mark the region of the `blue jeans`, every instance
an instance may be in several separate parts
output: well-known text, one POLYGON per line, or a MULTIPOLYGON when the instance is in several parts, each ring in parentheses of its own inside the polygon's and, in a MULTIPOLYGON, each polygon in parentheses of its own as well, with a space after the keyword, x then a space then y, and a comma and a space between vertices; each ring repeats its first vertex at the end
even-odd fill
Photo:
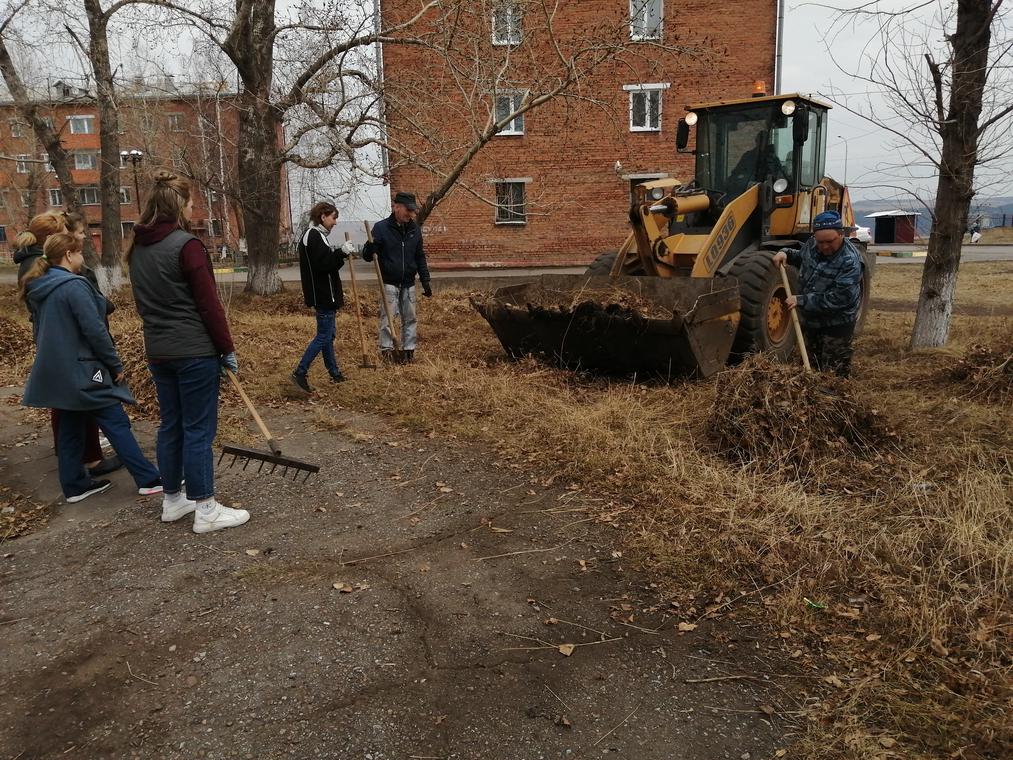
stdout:
POLYGON ((164 491, 171 494, 180 492, 183 478, 186 482, 186 497, 192 500, 208 499, 214 495, 214 467, 212 445, 216 434, 219 396, 219 361, 217 357, 178 359, 148 364, 155 383, 161 420, 157 438, 157 458, 164 491))
MULTIPOLYGON (((383 287, 386 295, 387 301, 391 308, 393 319, 401 319, 401 347, 406 350, 415 350, 417 343, 416 290, 414 286, 403 288, 385 283, 383 287)), ((387 322, 385 311, 381 303, 380 313, 379 345, 381 350, 389 350, 393 348, 393 338, 387 322)))
POLYGON ((322 353, 325 366, 331 377, 341 374, 334 349, 334 342, 336 334, 336 311, 319 309, 316 312, 316 319, 317 333, 308 345, 297 367, 296 372, 303 375, 307 374, 311 364, 318 354, 322 353))
POLYGON ((76 496, 90 489, 93 480, 82 464, 87 425, 91 420, 95 421, 103 432, 133 478, 138 487, 146 486, 159 479, 159 472, 143 454, 132 432, 129 419, 121 404, 117 403, 103 409, 83 411, 60 410, 57 446, 59 479, 65 497, 76 496))

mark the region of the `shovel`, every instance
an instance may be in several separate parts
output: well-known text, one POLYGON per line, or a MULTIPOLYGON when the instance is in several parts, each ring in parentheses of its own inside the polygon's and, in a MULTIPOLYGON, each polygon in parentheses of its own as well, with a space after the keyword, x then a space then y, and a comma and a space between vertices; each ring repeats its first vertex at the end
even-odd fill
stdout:
MULTIPOLYGON (((399 334, 394 322, 392 308, 387 298, 378 257, 375 253, 373 258, 378 286, 380 291, 380 298, 394 345, 393 354, 394 363, 400 364, 407 363, 407 353, 402 349, 399 334)), ((373 243, 371 228, 368 222, 363 222, 366 231, 368 242, 373 243)))
MULTIPOLYGON (((807 372, 812 372, 812 368, 810 362, 798 316, 796 309, 790 309, 791 316, 796 336, 797 341, 803 361, 804 366, 807 372)), ((780 272, 787 298, 792 295, 790 286, 785 266, 782 262, 779 267, 780 272)))
MULTIPOLYGON (((354 304, 354 310, 358 327, 362 357, 360 367, 365 368, 375 368, 376 365, 370 360, 366 347, 366 343, 362 319, 357 292, 357 288, 354 267, 354 261, 350 256, 349 261, 349 272, 354 304)), ((345 231, 345 239, 347 243, 350 239, 350 234, 345 231)))
POLYGON ((287 477, 290 469, 293 473, 293 480, 297 480, 300 474, 305 472, 304 483, 312 475, 319 472, 320 466, 281 456, 282 452, 233 372, 226 368, 226 373, 236 389, 268 444, 270 453, 238 446, 224 445, 218 463, 227 455, 231 455, 232 459, 227 465, 231 467, 240 459, 244 460, 242 469, 246 470, 251 462, 259 461, 260 465, 256 472, 261 472, 266 464, 271 464, 270 475, 279 467, 283 467, 282 477, 287 477))

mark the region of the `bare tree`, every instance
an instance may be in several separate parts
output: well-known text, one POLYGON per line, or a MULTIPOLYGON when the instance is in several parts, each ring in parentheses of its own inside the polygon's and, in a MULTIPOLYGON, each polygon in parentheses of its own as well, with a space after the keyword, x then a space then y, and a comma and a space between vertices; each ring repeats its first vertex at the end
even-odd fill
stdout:
POLYGON ((868 72, 856 76, 881 91, 896 122, 891 122, 874 113, 848 109, 887 130, 937 176, 935 196, 931 203, 932 226, 911 342, 912 348, 942 346, 948 339, 963 237, 966 229, 971 202, 983 181, 989 181, 989 167, 1013 152, 1013 71, 1009 65, 1013 53, 1008 10, 1003 10, 1003 0, 962 0, 943 7, 930 22, 921 21, 916 13, 929 4, 921 2, 888 14, 866 4, 841 13, 843 18, 870 17, 879 21, 880 42, 868 59, 868 72))
MULTIPOLYGON (((7 40, 11 23, 27 3, 22 2, 8 10, 8 14, 0 24, 0 70, 16 107, 33 131, 38 141, 46 151, 49 163, 57 176, 64 202, 69 211, 84 216, 75 184, 71 177, 70 154, 63 146, 53 124, 40 113, 41 107, 38 99, 30 94, 8 50, 7 40)), ((86 235, 83 245, 86 261, 93 267, 98 259, 90 236, 86 235)))

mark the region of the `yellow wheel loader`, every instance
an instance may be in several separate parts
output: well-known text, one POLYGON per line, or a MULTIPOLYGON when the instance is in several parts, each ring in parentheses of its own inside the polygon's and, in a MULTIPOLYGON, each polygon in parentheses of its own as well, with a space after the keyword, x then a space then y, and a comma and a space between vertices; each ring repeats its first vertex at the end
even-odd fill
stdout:
MULTIPOLYGON (((618 251, 598 255, 584 275, 546 275, 534 281, 502 288, 486 299, 473 301, 511 356, 540 355, 562 366, 610 372, 706 377, 751 351, 766 351, 786 361, 796 349, 783 283, 770 255, 781 248, 798 247, 810 236, 812 220, 826 209, 840 212, 846 228, 855 229, 854 214, 846 187, 824 175, 829 105, 795 93, 693 105, 678 123, 676 149, 687 153, 691 129, 695 128, 695 178, 687 183, 668 178, 637 185, 628 215, 633 228, 618 251)), ((868 255, 865 245, 853 239, 864 261, 862 319, 865 315, 875 258, 868 255)), ((793 289, 798 286, 797 272, 788 268, 793 289)))

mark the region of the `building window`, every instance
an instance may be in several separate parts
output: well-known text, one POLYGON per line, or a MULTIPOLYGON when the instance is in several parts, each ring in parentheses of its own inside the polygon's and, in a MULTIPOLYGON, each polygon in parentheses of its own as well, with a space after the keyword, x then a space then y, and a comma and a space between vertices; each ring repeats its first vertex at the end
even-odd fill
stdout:
POLYGON ((44 171, 49 173, 55 172, 49 157, 48 153, 40 154, 39 158, 43 163, 44 171))
POLYGON ((630 19, 631 39, 636 41, 661 40, 662 34, 663 0, 630 0, 630 19))
POLYGON ((121 235, 125 238, 132 234, 135 221, 121 221, 121 235))
POLYGON ((97 170, 98 157, 96 153, 91 151, 79 151, 74 153, 74 168, 77 170, 97 170))
POLYGON ((7 239, 6 226, 0 226, 0 243, 6 243, 7 239))
MULTIPOLYGON (((524 94, 517 93, 495 95, 495 117, 498 124, 520 108, 524 98, 524 94)), ((524 114, 518 114, 510 120, 498 134, 503 135, 524 135, 524 114)))
POLYGON ((61 189, 57 188, 48 189, 49 199, 49 205, 52 207, 62 207, 63 203, 63 198, 61 189))
POLYGON ((492 36, 494 45, 519 45, 522 40, 522 15, 519 3, 514 0, 500 0, 494 5, 492 19, 492 36))
POLYGON ((31 208, 33 204, 33 199, 34 193, 31 191, 20 191, 22 206, 26 208, 31 208))
POLYGON ((52 117, 42 117, 42 120, 48 129, 53 130, 55 129, 54 122, 52 117))
POLYGON ((630 93, 630 131, 661 131, 662 103, 662 92, 670 86, 666 84, 643 84, 641 85, 627 85, 623 87, 630 93))
POLYGON ((209 234, 213 237, 221 238, 223 235, 223 230, 222 219, 209 219, 209 234))
POLYGON ((29 165, 33 156, 27 154, 20 154, 16 156, 16 172, 22 174, 26 174, 30 172, 29 165))
POLYGON ((24 136, 26 124, 19 120, 13 119, 10 121, 11 135, 12 138, 20 138, 24 136))
POLYGON ((497 224, 526 224, 525 195, 525 181, 496 181, 496 192, 497 200, 495 220, 497 224))
POLYGON ((100 201, 99 191, 97 187, 81 187, 79 189, 80 201, 82 205, 99 205, 100 201))
POLYGON ((182 132, 184 127, 184 115, 181 113, 170 113, 167 115, 168 119, 168 125, 171 132, 182 132))
POLYGON ((94 134, 94 116, 81 115, 79 116, 71 116, 67 118, 71 134, 94 134))
POLYGON ((128 204, 132 202, 132 194, 130 186, 119 186, 119 196, 121 204, 128 204))

